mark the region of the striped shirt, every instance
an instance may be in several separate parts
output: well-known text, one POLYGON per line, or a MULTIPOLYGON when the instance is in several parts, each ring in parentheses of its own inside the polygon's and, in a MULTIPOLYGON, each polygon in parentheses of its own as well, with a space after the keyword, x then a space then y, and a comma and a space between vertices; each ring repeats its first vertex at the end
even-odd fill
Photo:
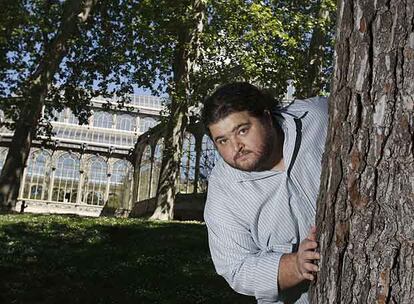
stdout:
POLYGON ((210 251, 217 273, 223 276, 232 288, 239 293, 256 297, 258 303, 280 303, 285 302, 308 303, 307 286, 299 285, 288 293, 278 291, 278 271, 280 258, 283 254, 295 252, 300 242, 307 237, 310 227, 314 222, 321 170, 321 161, 325 143, 328 121, 326 98, 316 97, 304 101, 298 100, 289 106, 274 113, 285 135, 283 150, 284 159, 287 170, 281 171, 246 172, 232 168, 221 159, 213 169, 209 181, 207 200, 204 215, 208 230, 210 251))

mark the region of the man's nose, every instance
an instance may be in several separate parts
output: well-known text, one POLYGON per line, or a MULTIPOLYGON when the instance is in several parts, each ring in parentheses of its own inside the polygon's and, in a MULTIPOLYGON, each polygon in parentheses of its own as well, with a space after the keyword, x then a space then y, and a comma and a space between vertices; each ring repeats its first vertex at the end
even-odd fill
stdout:
POLYGON ((233 149, 235 153, 238 153, 243 150, 244 146, 244 145, 241 141, 237 140, 233 140, 233 149))

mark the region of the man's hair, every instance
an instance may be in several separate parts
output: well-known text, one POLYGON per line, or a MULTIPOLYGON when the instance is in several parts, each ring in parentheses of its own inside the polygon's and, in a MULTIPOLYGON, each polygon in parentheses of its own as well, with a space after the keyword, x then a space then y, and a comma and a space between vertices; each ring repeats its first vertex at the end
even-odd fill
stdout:
POLYGON ((202 115, 202 121, 208 134, 210 135, 209 129, 208 127, 231 114, 237 112, 248 111, 249 114, 257 118, 263 118, 266 112, 270 112, 272 108, 276 105, 275 99, 269 94, 246 82, 233 82, 219 87, 212 95, 205 99, 202 115))

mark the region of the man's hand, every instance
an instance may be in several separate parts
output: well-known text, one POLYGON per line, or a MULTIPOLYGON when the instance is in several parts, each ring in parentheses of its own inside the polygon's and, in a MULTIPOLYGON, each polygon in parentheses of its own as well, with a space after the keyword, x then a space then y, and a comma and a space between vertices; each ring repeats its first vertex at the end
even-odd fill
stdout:
POLYGON ((316 227, 312 226, 310 230, 307 238, 300 243, 298 251, 296 255, 297 274, 299 278, 306 279, 312 281, 314 280, 314 273, 318 271, 318 266, 314 264, 314 261, 320 259, 320 254, 314 251, 318 245, 316 241, 316 227))
POLYGON ((308 237, 299 244, 298 252, 283 255, 280 261, 278 278, 279 276, 279 288, 282 290, 295 286, 305 280, 313 281, 315 278, 314 273, 318 271, 318 266, 313 262, 320 259, 320 254, 314 251, 318 245, 316 241, 316 227, 312 226, 309 232, 308 237))

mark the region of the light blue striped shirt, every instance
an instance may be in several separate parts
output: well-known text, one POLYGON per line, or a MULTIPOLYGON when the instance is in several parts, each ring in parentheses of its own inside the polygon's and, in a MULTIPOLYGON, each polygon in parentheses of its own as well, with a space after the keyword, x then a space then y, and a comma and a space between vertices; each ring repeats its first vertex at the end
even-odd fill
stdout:
POLYGON ((288 169, 284 171, 245 172, 232 168, 222 160, 218 161, 212 172, 209 181, 207 200, 204 215, 208 230, 210 251, 217 273, 223 276, 232 288, 239 293, 256 297, 258 303, 280 303, 286 301, 300 303, 308 303, 307 286, 299 286, 288 293, 278 293, 278 271, 280 258, 284 254, 296 251, 299 243, 307 237, 310 227, 314 222, 321 170, 321 161, 324 148, 328 123, 327 104, 326 98, 316 97, 304 101, 298 100, 278 112, 279 120, 285 135, 283 150, 285 164, 288 169))

